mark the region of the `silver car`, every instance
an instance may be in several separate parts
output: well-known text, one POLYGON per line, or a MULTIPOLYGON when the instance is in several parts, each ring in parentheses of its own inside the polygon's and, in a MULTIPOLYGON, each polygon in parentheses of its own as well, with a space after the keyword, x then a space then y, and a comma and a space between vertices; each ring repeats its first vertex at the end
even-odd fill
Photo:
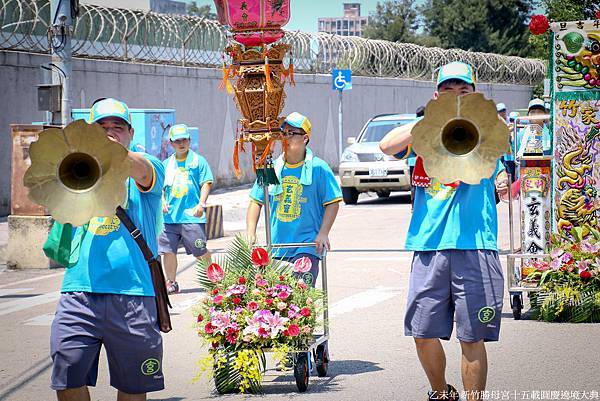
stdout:
POLYGON ((379 148, 378 143, 386 134, 394 128, 417 120, 415 114, 387 114, 373 117, 364 126, 357 138, 348 138, 349 147, 344 150, 339 167, 339 175, 341 183, 343 199, 346 204, 356 204, 359 193, 369 191, 376 192, 379 197, 388 197, 392 191, 410 191, 411 187, 409 167, 406 159, 399 160, 393 156, 384 155, 379 148))

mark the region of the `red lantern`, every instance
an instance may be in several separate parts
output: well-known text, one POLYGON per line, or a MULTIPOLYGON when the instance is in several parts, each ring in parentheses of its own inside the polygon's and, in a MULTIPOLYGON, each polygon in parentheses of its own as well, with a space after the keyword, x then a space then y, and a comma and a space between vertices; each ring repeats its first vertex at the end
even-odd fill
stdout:
POLYGON ((546 33, 550 25, 548 19, 543 15, 534 15, 531 19, 529 26, 530 32, 534 35, 538 35, 546 33))
POLYGON ((258 46, 272 43, 280 39, 283 35, 282 27, 289 21, 290 15, 290 0, 214 0, 216 7, 218 18, 221 24, 229 26, 234 35, 234 39, 245 46, 258 46))

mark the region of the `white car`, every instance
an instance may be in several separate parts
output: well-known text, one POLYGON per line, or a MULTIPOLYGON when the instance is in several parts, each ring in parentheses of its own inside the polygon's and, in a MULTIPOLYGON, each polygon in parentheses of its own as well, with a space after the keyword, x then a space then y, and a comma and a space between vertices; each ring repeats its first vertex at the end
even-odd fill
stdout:
POLYGON ((343 151, 339 168, 339 175, 342 189, 343 199, 346 204, 356 204, 359 193, 369 191, 376 192, 379 197, 388 197, 392 191, 410 191, 411 187, 410 171, 407 160, 385 155, 379 148, 379 141, 390 131, 394 128, 417 120, 416 114, 386 114, 373 117, 364 126, 357 138, 348 138, 349 146, 343 151))

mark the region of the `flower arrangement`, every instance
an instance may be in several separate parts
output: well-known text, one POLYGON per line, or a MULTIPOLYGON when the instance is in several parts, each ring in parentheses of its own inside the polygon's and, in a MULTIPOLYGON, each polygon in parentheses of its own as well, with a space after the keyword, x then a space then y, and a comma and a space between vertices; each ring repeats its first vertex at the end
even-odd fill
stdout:
POLYGON ((585 322, 600 322, 600 233, 594 231, 584 239, 581 230, 573 229, 570 236, 562 236, 556 235, 552 237, 550 251, 550 261, 530 261, 528 267, 534 271, 526 279, 530 281, 536 281, 541 291, 537 294, 532 294, 532 302, 533 310, 538 319, 546 321, 585 322))
POLYGON ((209 355, 200 363, 201 370, 197 378, 205 371, 212 371, 217 391, 223 393, 238 391, 259 392, 262 375, 266 364, 263 350, 267 348, 274 350, 276 359, 283 359, 290 351, 306 348, 312 340, 323 305, 323 292, 306 284, 298 275, 310 269, 311 264, 309 258, 301 258, 292 265, 275 259, 263 248, 253 249, 238 235, 224 258, 210 264, 200 262, 197 268, 197 274, 200 284, 207 292, 207 296, 196 309, 198 334, 209 347, 209 355))

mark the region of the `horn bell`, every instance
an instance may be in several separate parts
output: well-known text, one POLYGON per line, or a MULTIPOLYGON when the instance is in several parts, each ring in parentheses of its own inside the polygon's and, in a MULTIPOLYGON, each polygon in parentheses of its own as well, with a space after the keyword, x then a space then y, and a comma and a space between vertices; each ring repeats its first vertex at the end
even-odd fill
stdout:
POLYGON ((474 93, 458 96, 452 93, 441 93, 439 98, 429 101, 426 107, 424 118, 417 123, 411 132, 413 138, 412 145, 415 153, 423 159, 423 165, 427 174, 443 183, 459 181, 469 184, 479 184, 482 179, 491 177, 496 168, 498 158, 503 154, 509 152, 509 130, 506 124, 498 118, 495 103, 487 99, 480 93, 474 93))
POLYGON ((78 120, 69 124, 62 129, 52 128, 44 130, 40 133, 37 141, 32 143, 30 147, 31 164, 25 173, 23 183, 29 190, 29 198, 34 202, 47 208, 50 215, 57 221, 63 224, 68 223, 80 227, 94 217, 109 217, 114 215, 117 206, 124 204, 126 197, 126 180, 130 172, 130 166, 127 149, 117 142, 108 139, 105 130, 98 124, 89 124, 82 120, 78 120))

